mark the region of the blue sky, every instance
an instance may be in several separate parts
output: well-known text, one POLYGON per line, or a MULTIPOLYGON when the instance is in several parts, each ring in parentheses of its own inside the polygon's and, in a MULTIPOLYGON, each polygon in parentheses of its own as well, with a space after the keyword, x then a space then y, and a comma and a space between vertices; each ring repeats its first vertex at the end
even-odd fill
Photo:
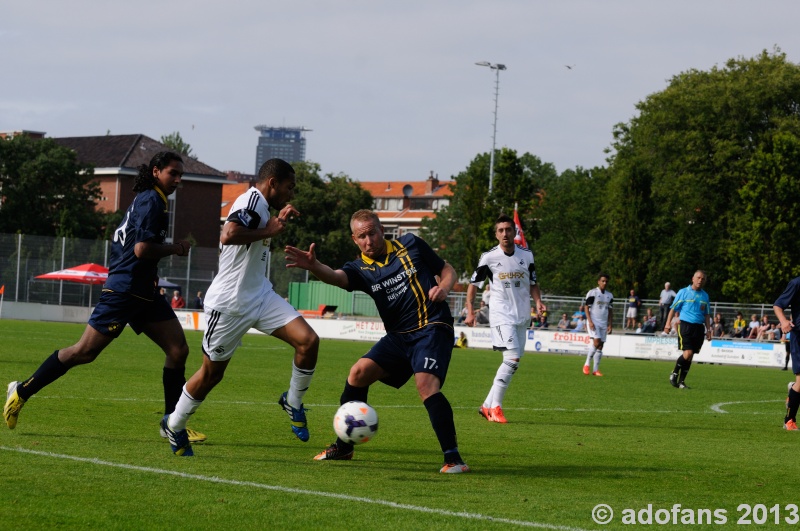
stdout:
POLYGON ((751 57, 778 45, 794 63, 800 62, 800 2, 785 0, 728 0, 652 2, 643 0, 487 1, 454 0, 389 2, 375 1, 152 1, 33 0, 0 4, 0 67, 4 82, 0 97, 0 130, 44 130, 51 137, 142 133, 155 138, 178 130, 201 160, 218 169, 253 173, 259 124, 309 127, 307 158, 321 164, 323 172, 345 173, 360 181, 422 180, 432 171, 445 180, 462 171, 477 154, 491 149, 495 72, 473 64, 481 60, 508 66, 500 75, 497 146, 533 153, 560 170, 604 165, 613 125, 633 117, 636 103, 664 88, 671 77, 689 69, 707 70, 737 56, 751 57))

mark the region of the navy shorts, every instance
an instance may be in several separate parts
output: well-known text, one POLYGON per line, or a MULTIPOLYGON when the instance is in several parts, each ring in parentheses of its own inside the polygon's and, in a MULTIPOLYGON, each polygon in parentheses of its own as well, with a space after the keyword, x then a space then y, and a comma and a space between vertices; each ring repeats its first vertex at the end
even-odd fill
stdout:
POLYGON ((789 345, 791 357, 792 367, 794 374, 800 374, 800 329, 793 328, 789 337, 789 345))
POLYGON ((140 334, 147 323, 166 321, 177 318, 175 313, 164 297, 156 296, 154 300, 150 301, 126 293, 108 292, 104 291, 101 296, 88 322, 93 328, 104 335, 116 338, 121 334, 128 323, 136 334, 140 334))
POLYGON ((706 333, 704 324, 690 323, 681 321, 679 328, 679 350, 683 351, 687 351, 691 350, 694 353, 699 353, 705 340, 706 333))
POLYGON ((376 343, 364 357, 373 360, 389 374, 380 381, 395 388, 400 388, 415 374, 420 372, 434 374, 439 378, 441 387, 443 386, 451 358, 453 346, 453 328, 443 324, 433 324, 416 331, 405 333, 388 333, 376 343))

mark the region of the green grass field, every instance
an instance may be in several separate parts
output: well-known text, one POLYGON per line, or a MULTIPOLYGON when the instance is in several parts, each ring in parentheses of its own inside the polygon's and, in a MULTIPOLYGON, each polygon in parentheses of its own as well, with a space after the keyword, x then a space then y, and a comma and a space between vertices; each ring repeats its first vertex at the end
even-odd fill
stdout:
MULTIPOLYGON (((208 443, 195 446, 195 458, 175 458, 157 431, 163 407, 161 379, 163 356, 152 343, 128 330, 92 364, 75 369, 31 399, 22 410, 16 430, 0 429, 0 527, 19 529, 79 528, 108 529, 496 529, 527 527, 551 529, 622 529, 624 509, 697 509, 725 510, 727 524, 694 525, 698 529, 733 528, 744 513, 739 504, 765 505, 768 528, 789 528, 790 504, 800 504, 795 484, 800 434, 781 430, 786 386, 791 374, 771 369, 694 364, 688 380, 691 390, 676 390, 667 383, 672 363, 603 359, 603 378, 582 375, 582 357, 529 353, 522 361, 504 402, 508 425, 487 423, 477 412, 500 361, 500 355, 486 350, 456 350, 444 390, 454 409, 461 451, 473 474, 439 475, 442 454, 412 383, 398 391, 376 383, 369 398, 381 418, 376 439, 357 448, 352 462, 316 462, 311 458, 334 439, 331 423, 349 366, 371 346, 367 343, 323 340, 315 378, 306 398, 311 438, 307 444, 296 439, 276 401, 288 385, 292 353, 286 345, 270 337, 248 335, 229 366, 226 376, 189 424, 208 435, 208 443), (592 509, 603 502, 616 512, 613 521, 605 527, 592 521, 592 509)), ((24 379, 55 349, 75 343, 85 325, 0 320, 0 383, 24 379)), ((189 332, 190 353, 188 375, 200 365, 200 332, 189 332)))

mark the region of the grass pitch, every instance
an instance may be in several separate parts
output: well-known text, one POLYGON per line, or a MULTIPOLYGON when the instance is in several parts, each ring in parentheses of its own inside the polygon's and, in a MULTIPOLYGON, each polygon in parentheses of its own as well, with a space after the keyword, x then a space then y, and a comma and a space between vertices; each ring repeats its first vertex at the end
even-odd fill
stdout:
MULTIPOLYGON (((400 390, 374 384, 369 399, 381 419, 376 439, 357 448, 352 462, 313 462, 312 457, 333 440, 332 419, 350 365, 371 346, 367 343, 323 340, 316 375, 306 398, 311 439, 305 444, 293 437, 286 417, 275 402, 288 385, 292 356, 290 348, 272 337, 248 335, 230 363, 225 380, 214 390, 188 425, 209 435, 207 443, 195 446, 195 458, 175 458, 157 432, 164 405, 161 380, 163 356, 154 344, 128 330, 92 364, 76 368, 31 399, 22 410, 16 431, 0 426, 0 522, 18 529, 74 528, 133 529, 179 528, 214 529, 504 529, 515 526, 554 529, 619 529, 626 510, 669 510, 681 503, 676 523, 691 523, 687 511, 723 510, 727 522, 689 526, 698 529, 734 528, 746 511, 740 504, 763 504, 765 510, 749 514, 770 528, 792 528, 791 504, 798 504, 795 463, 800 434, 781 429, 789 373, 770 369, 694 364, 687 380, 691 390, 676 390, 667 383, 672 363, 604 358, 601 378, 582 375, 582 357, 526 353, 505 398, 506 425, 487 423, 477 412, 500 362, 500 355, 486 350, 455 350, 444 391, 454 409, 460 449, 473 474, 440 475, 441 452, 412 382, 400 390), (592 520, 593 508, 602 502, 615 510, 612 522, 604 527, 592 520)), ((0 320, 0 383, 27 378, 53 350, 76 342, 85 325, 0 320)), ((200 332, 187 332, 191 351, 186 376, 200 366, 200 332)))

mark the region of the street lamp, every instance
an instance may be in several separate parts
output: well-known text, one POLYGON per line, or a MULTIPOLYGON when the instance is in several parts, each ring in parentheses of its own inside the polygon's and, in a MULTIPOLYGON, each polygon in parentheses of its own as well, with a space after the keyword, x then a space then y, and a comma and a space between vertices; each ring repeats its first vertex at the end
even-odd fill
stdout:
POLYGON ((494 102, 495 103, 494 112, 493 132, 492 141, 492 149, 490 155, 489 194, 491 194, 492 190, 493 180, 496 132, 499 87, 499 74, 501 70, 506 70, 506 66, 502 64, 494 64, 486 61, 474 63, 479 66, 484 66, 496 71, 495 95, 494 102))

